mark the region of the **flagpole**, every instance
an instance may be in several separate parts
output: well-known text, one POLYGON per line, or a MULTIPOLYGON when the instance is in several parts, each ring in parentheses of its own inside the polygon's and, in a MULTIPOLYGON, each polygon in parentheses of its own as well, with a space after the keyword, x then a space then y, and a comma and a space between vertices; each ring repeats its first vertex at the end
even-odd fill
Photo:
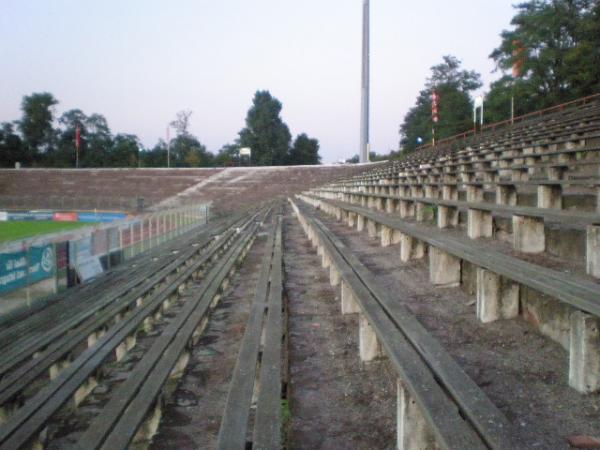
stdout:
POLYGON ((168 126, 166 130, 167 146, 167 165, 169 169, 170 167, 170 135, 169 128, 168 126))
POLYGON ((79 154, 81 130, 79 125, 77 125, 75 132, 75 137, 76 157, 76 168, 79 168, 79 154))

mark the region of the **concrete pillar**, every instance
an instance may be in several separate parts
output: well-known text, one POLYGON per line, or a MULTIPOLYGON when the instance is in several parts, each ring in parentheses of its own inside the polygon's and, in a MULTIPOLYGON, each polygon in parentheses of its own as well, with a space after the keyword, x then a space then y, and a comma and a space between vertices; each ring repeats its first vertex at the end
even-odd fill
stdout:
POLYGON ((361 361, 366 362, 372 361, 382 354, 381 346, 375 333, 364 314, 361 314, 359 320, 359 352, 361 361))
POLYGON ((511 319, 517 317, 519 313, 519 284, 503 278, 491 271, 481 268, 477 268, 476 293, 476 315, 479 320, 484 323, 488 323, 502 319, 511 319))
POLYGON ((458 209, 454 207, 439 205, 437 211, 437 224, 438 228, 442 228, 454 227, 458 226, 458 222, 459 218, 458 209))
POLYGON ((392 241, 393 230, 389 227, 384 225, 381 225, 381 246, 383 247, 387 247, 391 245, 392 241))
POLYGON ((412 202, 404 200, 400 200, 398 210, 399 208, 399 214, 401 218, 405 218, 414 215, 410 213, 412 208, 412 202))
POLYGON ((333 264, 331 264, 330 267, 330 285, 334 287, 339 285, 341 281, 341 277, 339 271, 335 268, 333 264))
POLYGON ((420 222, 433 220, 433 208, 428 205, 424 203, 416 202, 415 207, 415 219, 420 222))
POLYGON ((365 218, 363 215, 359 214, 357 216, 356 228, 357 226, 357 231, 361 232, 364 230, 365 224, 365 218))
POLYGON ((384 199, 380 197, 376 197, 375 200, 375 209, 377 209, 379 211, 384 211, 384 199))
POLYGON ((482 202, 483 200, 483 196, 484 192, 482 186, 478 184, 472 184, 467 186, 467 202, 482 202))
POLYGON ((498 205, 517 206, 517 193, 516 189, 514 185, 498 185, 496 189, 496 202, 498 205))
POLYGON ((562 180, 567 169, 567 167, 565 166, 555 166, 553 167, 548 167, 547 170, 547 178, 550 180, 562 180))
POLYGON ((378 234, 378 230, 379 224, 373 220, 369 219, 367 219, 367 223, 366 223, 368 235, 371 238, 376 238, 378 234))
POLYGON ((433 246, 430 246, 429 251, 430 280, 432 284, 438 287, 455 287, 460 285, 461 277, 461 261, 460 259, 433 246))
POLYGON ((331 263, 331 261, 329 256, 323 249, 322 256, 322 267, 325 269, 330 267, 331 263))
POLYGON ((394 213, 396 209, 395 204, 395 200, 390 198, 387 198, 385 204, 385 209, 388 214, 390 214, 394 213))
POLYGON ((540 253, 545 251, 545 238, 544 223, 542 219, 531 217, 513 215, 513 246, 515 250, 525 253, 540 253))
POLYGON ((350 212, 349 211, 347 218, 347 223, 349 227, 353 228, 356 224, 356 220, 357 216, 356 213, 350 212))
POLYGON ((435 450, 439 449, 435 441, 435 437, 418 406, 408 391, 399 378, 397 384, 397 446, 398 450, 435 450))
POLYGON ((596 392, 600 390, 600 319, 590 315, 581 311, 577 311, 571 314, 570 327, 570 346, 569 369, 569 385, 581 393, 587 394, 596 392))
POLYGON ((403 233, 399 230, 392 229, 392 233, 391 244, 393 245, 401 243, 403 233))
POLYGON ((468 238, 475 239, 482 237, 486 237, 491 238, 493 234, 493 220, 491 212, 477 209, 468 209, 468 238))
POLYGON ((587 234, 586 257, 587 273, 592 276, 600 279, 600 224, 594 224, 587 227, 587 234))
POLYGON ((442 189, 442 199, 445 200, 458 200, 458 191, 456 185, 444 185, 442 189))
POLYGON ((360 313, 360 308, 351 290, 347 284, 343 280, 341 283, 341 306, 342 314, 346 315, 349 314, 356 314, 360 313))
POLYGON ((400 257, 402 262, 407 262, 412 259, 422 259, 425 254, 425 245, 423 242, 413 238, 413 237, 406 234, 402 234, 400 240, 401 246, 400 253, 400 257))
POLYGON ((558 185, 538 185, 538 208, 543 208, 562 209, 562 186, 558 185))

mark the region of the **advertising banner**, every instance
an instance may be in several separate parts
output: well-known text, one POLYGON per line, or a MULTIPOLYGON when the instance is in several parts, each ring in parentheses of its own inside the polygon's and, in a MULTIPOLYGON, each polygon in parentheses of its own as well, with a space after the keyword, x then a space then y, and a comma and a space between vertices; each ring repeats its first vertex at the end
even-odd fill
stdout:
POLYGON ((88 222, 105 223, 112 222, 116 220, 122 220, 127 218, 127 215, 123 213, 79 213, 78 216, 79 221, 84 222, 88 222))
POLYGON ((53 218, 54 221, 75 222, 79 221, 78 220, 78 214, 74 212, 62 213, 57 213, 54 213, 53 218))
POLYGON ((55 257, 53 245, 48 245, 41 247, 32 247, 27 251, 23 251, 4 254, 0 254, 0 293, 9 292, 38 282, 53 276, 55 271, 55 257))

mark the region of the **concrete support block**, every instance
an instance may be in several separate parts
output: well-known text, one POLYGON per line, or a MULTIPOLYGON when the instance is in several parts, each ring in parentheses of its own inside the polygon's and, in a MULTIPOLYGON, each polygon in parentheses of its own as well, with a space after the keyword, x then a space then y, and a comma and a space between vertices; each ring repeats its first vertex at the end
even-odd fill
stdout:
POLYGON ((586 257, 587 273, 597 278, 600 278, 600 224, 588 225, 587 230, 586 257))
POLYGON ((514 185, 499 185, 496 189, 496 202, 498 205, 517 206, 517 193, 516 189, 514 185))
POLYGON ((367 219, 366 227, 367 227, 368 236, 371 238, 376 238, 378 235, 378 230, 379 224, 373 220, 367 219))
POLYGON ((429 205, 424 203, 416 202, 415 207, 415 219, 420 222, 433 220, 433 213, 434 215, 433 208, 429 205))
POLYGON ((160 398, 156 401, 155 408, 151 412, 146 418, 140 427, 135 436, 133 440, 133 447, 138 446, 142 443, 149 443, 156 434, 158 430, 162 416, 162 403, 160 398))
POLYGON ((491 238, 493 234, 493 220, 491 212, 477 209, 468 209, 468 237, 472 239, 483 237, 491 238))
POLYGON ((400 256, 402 262, 407 262, 412 259, 422 259, 425 255, 425 245, 423 242, 413 238, 413 237, 402 233, 400 240, 401 243, 400 256))
POLYGON ((460 285, 461 277, 461 261, 460 259, 433 246, 430 246, 429 251, 430 280, 432 284, 438 287, 455 287, 460 285))
POLYGON ((570 326, 570 347, 569 370, 569 385, 578 391, 587 394, 594 393, 600 390, 600 319, 580 311, 576 311, 571 315, 570 326))
POLYGON ((322 259, 322 266, 324 269, 329 268, 330 264, 331 266, 331 261, 329 255, 324 251, 323 250, 322 259))
POLYGON ((330 266, 330 285, 335 287, 339 285, 341 281, 341 277, 339 272, 332 263, 330 266))
POLYGON ((357 217, 356 213, 350 212, 349 213, 347 219, 347 223, 349 227, 353 228, 356 224, 357 217))
POLYGON ((380 197, 378 197, 374 199, 375 201, 374 207, 379 211, 384 211, 384 199, 380 197))
POLYGON ((359 352, 361 361, 366 362, 372 361, 382 355, 381 346, 375 333, 365 316, 361 313, 359 320, 359 352))
POLYGON ((437 224, 438 228, 442 228, 454 227, 458 226, 459 214, 457 208, 446 206, 439 205, 437 211, 437 224))
POLYGON ((341 283, 341 306, 342 314, 346 315, 349 314, 356 314, 360 313, 360 308, 351 290, 347 284, 343 280, 341 283))
POLYGON ((393 232, 392 228, 388 227, 389 226, 382 225, 381 228, 381 246, 383 247, 387 247, 391 245, 393 232))
POLYGON ((513 218, 513 246, 515 250, 525 253, 540 253, 545 251, 545 235, 543 219, 538 218, 514 215, 513 218))
POLYGON ((357 217, 356 227, 358 232, 362 232, 364 230, 365 226, 365 216, 358 214, 357 217))
POLYGON ((177 362, 171 371, 170 376, 169 374, 169 379, 173 380, 174 379, 178 379, 182 377, 189 362, 191 357, 190 352, 184 351, 179 358, 177 362))
POLYGON ((477 274, 476 313, 479 320, 484 323, 488 323, 502 319, 511 319, 517 317, 519 313, 519 295, 520 289, 518 284, 503 278, 493 272, 482 268, 477 268, 477 274))
POLYGON ((558 185, 539 185, 538 188, 538 207, 543 208, 562 209, 562 186, 558 185))
POLYGON ((483 187, 480 185, 473 185, 473 184, 467 186, 467 202, 481 202, 483 201, 484 193, 483 187))
POLYGON ((400 200, 398 208, 400 217, 403 218, 410 217, 414 215, 415 214, 411 214, 411 210, 413 206, 412 202, 404 200, 400 200))
POLYGON ((401 231, 393 229, 392 232, 392 239, 391 241, 392 245, 398 244, 401 243, 402 238, 403 234, 401 231))
POLYGON ((389 214, 390 214, 394 213, 396 208, 394 199, 388 198, 385 202, 385 211, 389 214))
POLYGON ((75 407, 79 406, 84 399, 97 387, 98 383, 95 377, 90 377, 87 381, 80 386, 74 394, 73 397, 74 405, 75 407))
POLYGON ((456 185, 444 185, 442 189, 442 199, 445 200, 458 200, 458 191, 456 185))
POLYGON ((397 450, 438 450, 439 448, 436 443, 435 437, 418 406, 408 391, 399 378, 397 384, 397 450))
POLYGON ((548 167, 547 170, 547 178, 550 180, 562 180, 566 171, 567 168, 564 166, 556 166, 554 167, 548 167))

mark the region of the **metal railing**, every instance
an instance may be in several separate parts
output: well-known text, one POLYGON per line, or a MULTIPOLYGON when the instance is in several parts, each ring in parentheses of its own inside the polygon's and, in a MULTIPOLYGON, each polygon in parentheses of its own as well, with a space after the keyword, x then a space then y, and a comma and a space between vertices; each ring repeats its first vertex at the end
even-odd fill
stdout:
POLYGON ((45 298, 78 282, 83 282, 96 277, 106 270, 185 233, 208 222, 210 211, 210 204, 205 203, 195 205, 163 210, 109 223, 95 225, 75 230, 50 234, 7 243, 0 245, 0 322, 3 316, 19 309, 30 307, 35 300, 45 298))

